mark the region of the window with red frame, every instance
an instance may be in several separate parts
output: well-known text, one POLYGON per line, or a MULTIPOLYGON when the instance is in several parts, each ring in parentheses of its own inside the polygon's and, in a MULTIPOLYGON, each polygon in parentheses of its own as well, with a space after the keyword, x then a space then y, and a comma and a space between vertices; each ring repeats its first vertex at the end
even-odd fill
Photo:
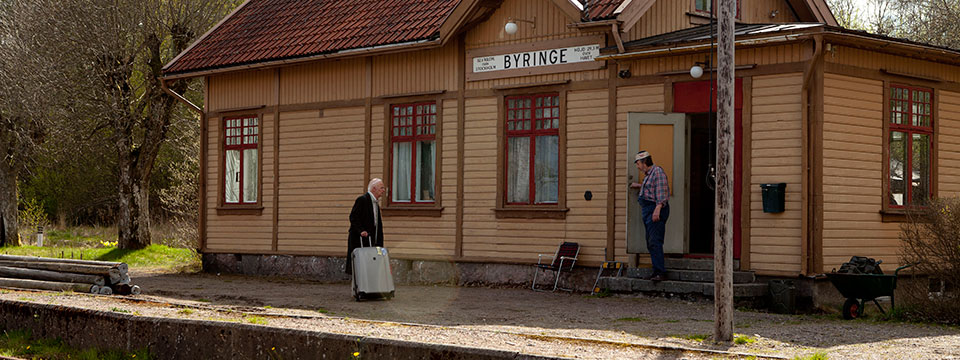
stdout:
POLYGON ((890 88, 889 119, 889 182, 888 205, 892 208, 900 208, 918 206, 925 206, 932 195, 932 188, 931 184, 933 139, 932 90, 893 84, 890 88))
POLYGON ((529 96, 512 96, 506 98, 506 119, 505 123, 506 145, 506 204, 556 204, 558 200, 559 176, 559 129, 560 123, 559 94, 541 94, 529 96))
MULTIPOLYGON (((710 14, 717 0, 694 0, 695 6, 695 10, 698 12, 710 14)), ((737 0, 736 6, 737 10, 736 18, 740 18, 740 0, 737 0)))
POLYGON ((225 171, 224 204, 252 204, 258 202, 258 161, 259 119, 254 116, 243 116, 245 117, 224 118, 224 152, 225 171))
POLYGON ((391 106, 391 113, 392 125, 391 132, 392 154, 392 202, 399 203, 435 203, 435 193, 437 109, 435 101, 420 103, 395 105, 391 106))

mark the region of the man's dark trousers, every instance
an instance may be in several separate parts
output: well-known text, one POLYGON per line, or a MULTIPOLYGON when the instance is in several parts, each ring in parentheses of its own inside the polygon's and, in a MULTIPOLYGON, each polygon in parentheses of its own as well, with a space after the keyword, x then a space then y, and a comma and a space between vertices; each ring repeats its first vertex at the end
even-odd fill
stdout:
POLYGON ((645 226, 645 232, 647 244, 647 248, 650 254, 652 262, 654 275, 662 275, 666 274, 663 248, 665 232, 665 225, 669 216, 669 204, 664 204, 660 212, 660 221, 653 222, 652 217, 656 207, 656 202, 645 200, 641 200, 642 214, 642 219, 645 226))

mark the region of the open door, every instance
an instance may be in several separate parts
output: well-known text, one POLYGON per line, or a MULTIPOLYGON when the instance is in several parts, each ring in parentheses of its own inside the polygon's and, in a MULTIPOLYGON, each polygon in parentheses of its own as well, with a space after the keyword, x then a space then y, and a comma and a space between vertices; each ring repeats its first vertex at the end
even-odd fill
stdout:
MULTIPOLYGON (((664 169, 670 184, 670 195, 669 199, 670 213, 666 226, 666 233, 663 246, 665 254, 681 254, 686 252, 686 201, 685 197, 686 167, 686 115, 681 113, 628 113, 628 147, 626 157, 627 174, 626 185, 635 182, 641 183, 643 178, 633 161, 636 153, 643 149, 650 153, 655 164, 660 166, 664 169)), ((628 253, 647 253, 644 227, 637 198, 639 190, 627 187, 627 201, 626 237, 628 253)))

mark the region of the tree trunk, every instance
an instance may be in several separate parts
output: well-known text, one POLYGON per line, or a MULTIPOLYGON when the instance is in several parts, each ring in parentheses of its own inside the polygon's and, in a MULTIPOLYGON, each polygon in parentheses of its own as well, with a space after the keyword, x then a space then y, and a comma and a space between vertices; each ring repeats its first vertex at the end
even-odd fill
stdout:
MULTIPOLYGON (((14 245, 18 244, 18 199, 17 174, 11 160, 8 156, 11 146, 11 133, 6 135, 0 134, 0 246, 14 245)), ((3 129, 2 132, 8 132, 8 129, 3 129)))
POLYGON ((128 148, 125 153, 121 148, 120 161, 119 198, 118 229, 118 247, 122 249, 141 249, 151 244, 150 232, 149 195, 149 181, 144 181, 138 172, 132 155, 128 148))

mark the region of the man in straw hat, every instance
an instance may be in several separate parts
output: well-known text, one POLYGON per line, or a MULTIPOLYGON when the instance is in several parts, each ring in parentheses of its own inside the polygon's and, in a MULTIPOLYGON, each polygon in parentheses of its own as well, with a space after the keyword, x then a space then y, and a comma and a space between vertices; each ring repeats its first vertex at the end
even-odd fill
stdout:
POLYGON ((635 157, 635 163, 638 169, 645 174, 642 183, 631 183, 630 188, 639 189, 638 200, 641 207, 642 220, 645 226, 647 248, 650 254, 653 267, 653 271, 648 279, 654 281, 662 281, 666 274, 663 249, 666 222, 669 216, 669 186, 667 177, 662 167, 654 165, 651 155, 646 151, 639 151, 635 157))

